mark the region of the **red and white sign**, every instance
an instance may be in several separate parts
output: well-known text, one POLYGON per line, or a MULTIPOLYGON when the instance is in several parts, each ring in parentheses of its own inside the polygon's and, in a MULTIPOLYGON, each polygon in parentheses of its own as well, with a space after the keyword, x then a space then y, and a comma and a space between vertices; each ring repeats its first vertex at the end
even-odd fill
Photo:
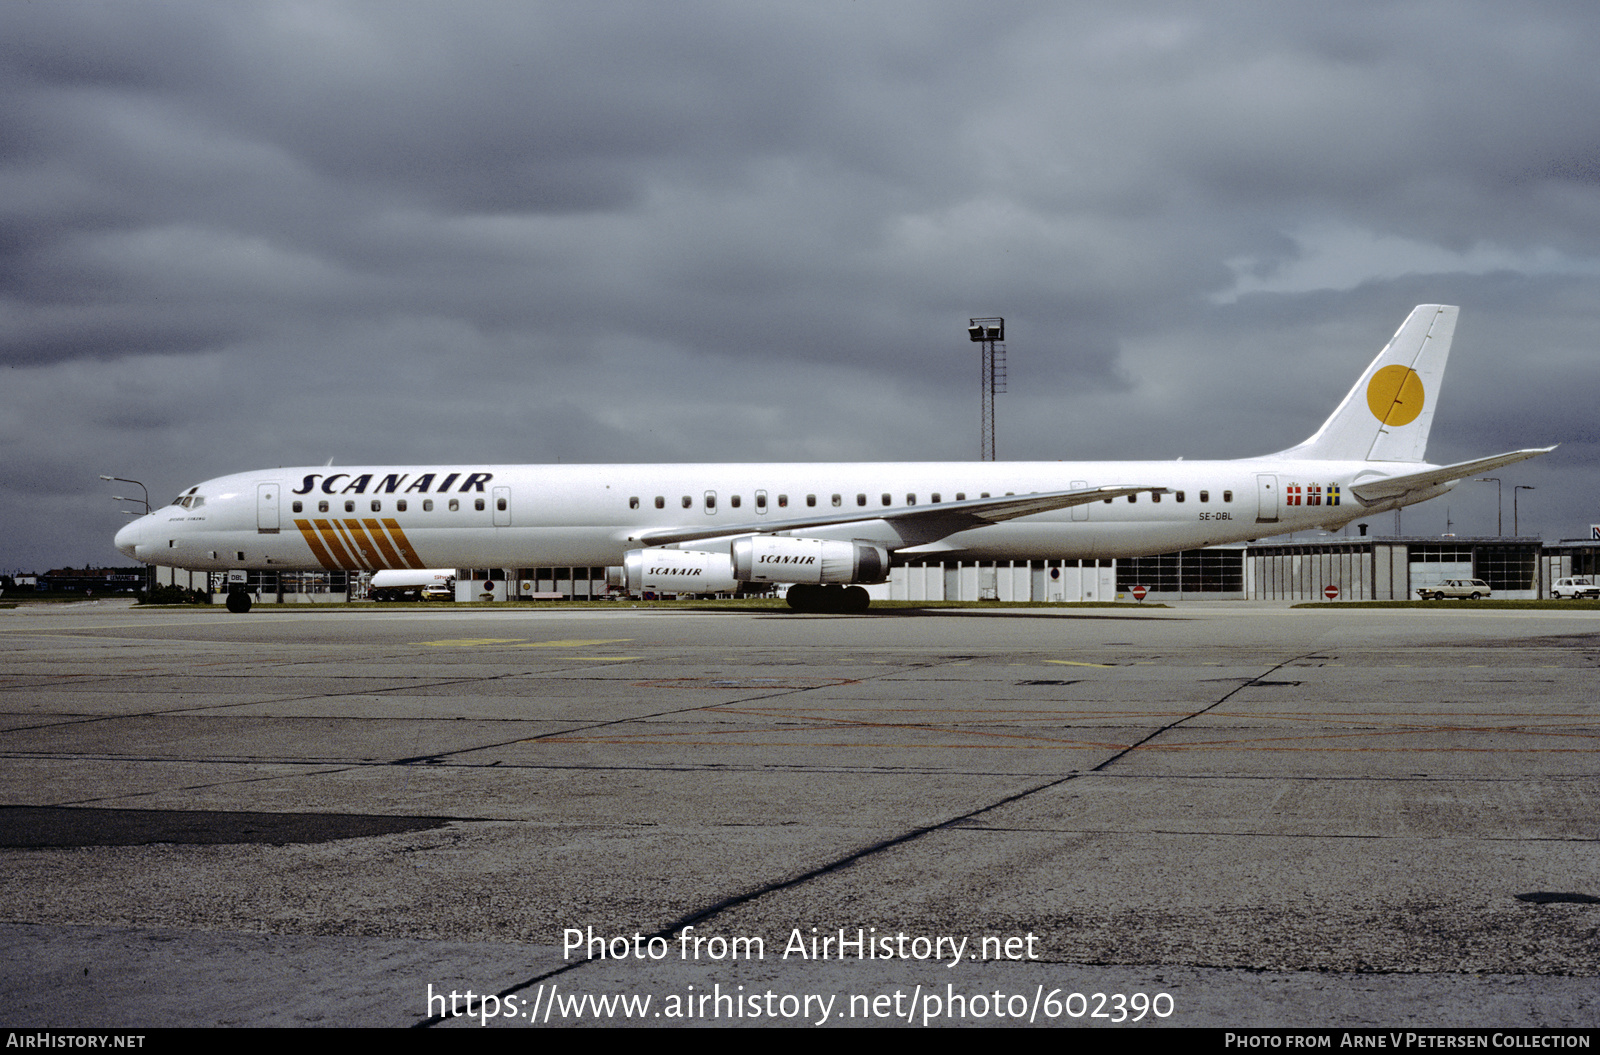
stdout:
POLYGON ((1336 585, 1330 584, 1323 591, 1326 598, 1330 601, 1337 599, 1339 595, 1339 590, 1336 585))
POLYGON ((1142 585, 1136 585, 1132 587, 1131 592, 1137 601, 1142 601, 1148 592, 1146 587, 1142 585))

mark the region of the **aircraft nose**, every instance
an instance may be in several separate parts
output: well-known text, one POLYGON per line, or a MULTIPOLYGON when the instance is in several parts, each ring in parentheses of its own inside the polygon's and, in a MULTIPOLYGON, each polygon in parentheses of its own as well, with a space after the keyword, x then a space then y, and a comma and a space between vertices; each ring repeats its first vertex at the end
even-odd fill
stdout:
POLYGON ((139 544, 143 537, 147 517, 141 517, 123 526, 115 535, 114 544, 119 551, 129 558, 141 559, 138 552, 139 544))

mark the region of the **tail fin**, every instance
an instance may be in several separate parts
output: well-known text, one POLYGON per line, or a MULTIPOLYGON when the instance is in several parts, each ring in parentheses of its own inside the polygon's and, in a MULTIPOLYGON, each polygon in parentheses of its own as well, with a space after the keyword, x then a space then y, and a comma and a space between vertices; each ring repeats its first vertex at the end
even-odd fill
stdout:
POLYGON ((1444 305, 1418 305, 1329 418, 1313 436, 1280 455, 1299 459, 1422 462, 1459 309, 1444 305))

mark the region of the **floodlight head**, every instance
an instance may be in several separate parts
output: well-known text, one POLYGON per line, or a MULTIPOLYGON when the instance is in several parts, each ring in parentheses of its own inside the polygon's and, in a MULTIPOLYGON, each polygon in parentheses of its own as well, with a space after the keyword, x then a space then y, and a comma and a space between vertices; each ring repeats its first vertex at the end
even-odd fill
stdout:
POLYGON ((972 342, 1004 341, 1004 318, 996 318, 975 318, 969 319, 969 337, 972 342))

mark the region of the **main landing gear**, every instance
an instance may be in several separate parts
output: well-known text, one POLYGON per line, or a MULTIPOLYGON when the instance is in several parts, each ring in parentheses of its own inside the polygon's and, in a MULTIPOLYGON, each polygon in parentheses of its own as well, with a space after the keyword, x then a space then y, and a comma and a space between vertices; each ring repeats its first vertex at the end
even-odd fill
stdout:
POLYGON ((834 613, 860 613, 869 610, 870 596, 867 590, 860 586, 852 586, 797 584, 789 588, 785 597, 790 607, 801 612, 834 613))
POLYGON ((244 613, 250 611, 252 604, 251 596, 243 590, 230 590, 227 597, 226 606, 231 613, 244 613))

